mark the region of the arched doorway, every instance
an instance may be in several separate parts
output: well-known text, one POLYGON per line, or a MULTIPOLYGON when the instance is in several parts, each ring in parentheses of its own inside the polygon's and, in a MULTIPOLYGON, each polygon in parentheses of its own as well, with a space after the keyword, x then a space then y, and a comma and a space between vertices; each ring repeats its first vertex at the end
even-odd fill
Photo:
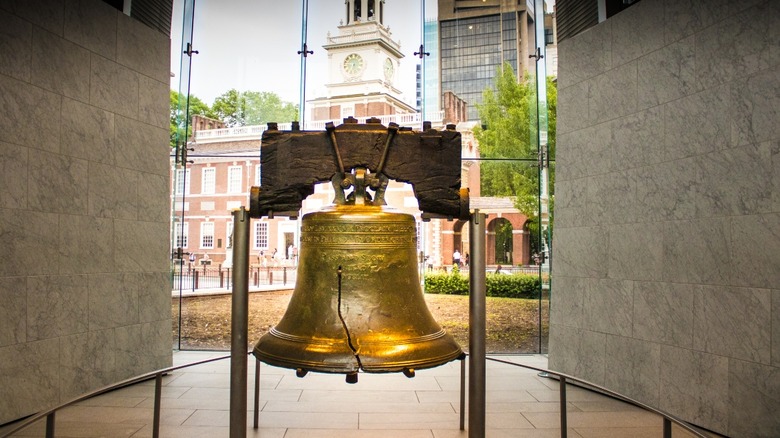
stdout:
POLYGON ((461 260, 465 261, 465 256, 469 250, 468 227, 468 223, 459 219, 454 221, 442 221, 441 238, 441 251, 440 255, 441 259, 440 265, 445 266, 453 265, 453 253, 457 250, 461 255, 461 260))
POLYGON ((513 265, 513 228, 511 223, 505 219, 500 219, 496 221, 495 234, 495 238, 496 242, 495 247, 495 259, 497 264, 513 265))
POLYGON ((513 226, 511 222, 505 218, 499 217, 489 222, 487 228, 487 249, 486 260, 487 264, 513 265, 514 261, 514 243, 513 226))

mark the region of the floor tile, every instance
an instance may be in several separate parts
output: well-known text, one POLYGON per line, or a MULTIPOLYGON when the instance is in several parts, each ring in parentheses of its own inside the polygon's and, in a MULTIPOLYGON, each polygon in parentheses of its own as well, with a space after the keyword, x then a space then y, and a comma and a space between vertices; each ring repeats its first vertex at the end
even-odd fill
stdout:
MULTIPOLYGON (((355 430, 335 429, 331 430, 313 429, 290 429, 283 438, 398 438, 400 433, 396 430, 355 430)), ((428 430, 408 430, 403 432, 403 438, 433 438, 432 432, 428 430)))
POLYGON ((391 415, 384 413, 360 413, 360 429, 388 429, 403 430, 426 429, 458 429, 460 423, 458 413, 398 413, 391 415))
POLYGON ((452 405, 448 403, 389 403, 381 401, 383 399, 377 398, 370 402, 357 403, 353 402, 314 401, 308 402, 294 402, 272 401, 267 403, 262 412, 322 412, 345 413, 351 412, 360 413, 386 413, 390 414, 418 412, 423 413, 450 413, 454 412, 452 405))
POLYGON ((368 391, 353 391, 333 390, 329 391, 323 390, 308 389, 301 392, 300 402, 318 401, 343 402, 348 401, 358 403, 371 402, 377 400, 394 403, 415 403, 427 401, 418 399, 417 392, 412 390, 400 391, 374 390, 368 391))
MULTIPOLYGON (((64 438, 71 437, 96 438, 98 437, 127 438, 131 437, 144 427, 144 423, 117 423, 95 422, 83 422, 57 421, 55 425, 55 436, 64 438)), ((45 422, 40 422, 13 436, 16 437, 45 437, 45 422)))
MULTIPOLYGON (((459 360, 432 369, 418 370, 416 377, 409 379, 400 374, 360 374, 358 384, 348 385, 341 374, 311 373, 299 379, 292 370, 260 364, 260 429, 252 429, 254 401, 254 361, 250 356, 247 374, 247 437, 271 438, 468 438, 468 431, 460 431, 460 399, 463 394, 468 407, 468 392, 460 392, 461 369, 459 360)), ((486 399, 486 438, 556 438, 560 436, 559 384, 557 380, 539 376, 537 371, 487 360, 486 399)), ((230 360, 222 360, 175 371, 163 377, 161 437, 230 437, 230 360)), ((154 400, 154 380, 149 380, 78 403, 57 413, 57 437, 92 437, 101 436, 142 438, 151 437, 154 400)), ((661 417, 625 403, 579 387, 567 385, 567 406, 568 436, 572 438, 629 437, 636 438, 661 436, 661 417)), ((222 356, 225 352, 175 352, 174 363, 181 364, 222 356)), ((546 368, 546 356, 501 356, 502 360, 529 364, 541 368, 546 368)), ((42 437, 45 427, 42 420, 16 437, 42 437)), ((691 438, 681 428, 674 427, 674 438, 691 438)))
MULTIPOLYGON (((574 428, 595 428, 606 427, 613 428, 636 427, 654 427, 662 424, 662 418, 652 413, 641 411, 637 412, 631 411, 623 412, 567 412, 567 426, 574 428)), ((560 426, 560 413, 524 413, 525 417, 537 428, 551 428, 560 426)))

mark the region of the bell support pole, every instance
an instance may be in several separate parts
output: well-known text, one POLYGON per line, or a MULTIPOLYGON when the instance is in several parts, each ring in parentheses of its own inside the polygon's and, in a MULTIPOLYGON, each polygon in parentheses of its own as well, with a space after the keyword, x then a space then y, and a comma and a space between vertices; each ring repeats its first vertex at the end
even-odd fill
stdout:
POLYGON ((471 217, 469 230, 470 236, 470 248, 471 254, 469 274, 470 279, 469 314, 469 426, 468 434, 469 438, 485 438, 486 386, 486 261, 485 215, 476 209, 471 217))
POLYGON ((248 323, 248 293, 249 241, 250 218, 247 210, 243 207, 232 212, 234 225, 232 242, 234 266, 233 275, 232 304, 231 333, 230 422, 230 438, 241 438, 246 437, 247 421, 247 389, 248 323))

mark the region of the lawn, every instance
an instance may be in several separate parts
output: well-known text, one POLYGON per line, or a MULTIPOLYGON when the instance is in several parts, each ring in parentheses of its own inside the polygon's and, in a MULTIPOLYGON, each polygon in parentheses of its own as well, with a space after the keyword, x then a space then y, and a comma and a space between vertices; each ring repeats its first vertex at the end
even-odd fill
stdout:
MULTIPOLYGON (((539 299, 496 298, 488 297, 486 303, 487 323, 486 348, 489 353, 539 353, 539 299)), ((181 343, 183 349, 207 349, 230 350, 231 300, 229 295, 220 296, 183 298, 181 312, 182 316, 181 343)), ((452 334, 464 350, 468 350, 469 296, 425 294, 427 304, 436 321, 448 332, 452 334)), ((251 293, 249 300, 249 343, 253 344, 274 325, 280 320, 287 307, 292 291, 280 291, 251 293)), ((548 301, 543 301, 543 338, 547 339, 548 301)), ((177 326, 179 299, 173 298, 174 339, 178 334, 177 326)))

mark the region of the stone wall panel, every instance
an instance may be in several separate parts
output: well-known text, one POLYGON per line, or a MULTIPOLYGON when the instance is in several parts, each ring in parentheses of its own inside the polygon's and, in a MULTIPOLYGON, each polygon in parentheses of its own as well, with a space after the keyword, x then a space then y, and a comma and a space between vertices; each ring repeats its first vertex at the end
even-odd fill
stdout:
POLYGON ((64 15, 64 38, 80 45, 101 56, 112 60, 116 59, 117 45, 117 15, 121 13, 107 3, 90 0, 66 0, 64 15))
POLYGON ((33 33, 32 46, 32 67, 31 82, 35 85, 58 94, 85 102, 89 102, 90 58, 90 52, 74 43, 63 39, 56 35, 36 28, 33 33))
POLYGON ((4 11, 0 11, 0 53, 0 74, 6 75, 24 81, 29 81, 31 72, 32 42, 32 35, 33 31, 30 23, 4 11))

